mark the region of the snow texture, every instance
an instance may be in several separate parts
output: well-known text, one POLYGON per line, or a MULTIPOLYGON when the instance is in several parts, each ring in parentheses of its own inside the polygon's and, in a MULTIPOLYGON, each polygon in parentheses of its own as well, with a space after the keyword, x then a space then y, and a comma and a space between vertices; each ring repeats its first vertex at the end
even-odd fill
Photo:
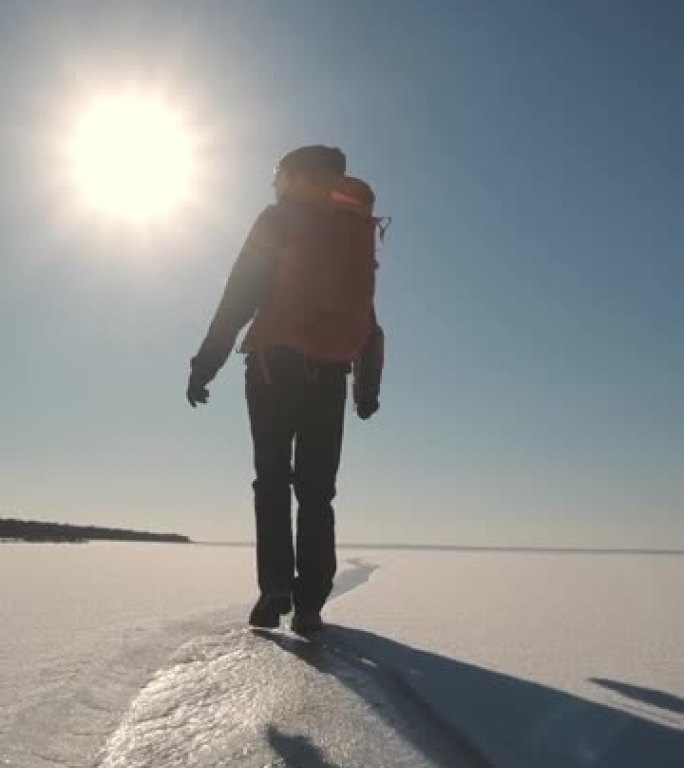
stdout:
POLYGON ((247 629, 230 629, 214 636, 207 636, 185 646, 146 686, 105 748, 101 768, 141 768, 162 764, 171 768, 189 765, 213 766, 235 764, 257 768, 294 765, 419 768, 436 765, 477 765, 458 756, 459 745, 450 744, 448 738, 433 738, 417 711, 412 717, 364 666, 368 663, 352 655, 342 655, 335 645, 304 640, 284 633, 252 632, 247 629))
POLYGON ((0 560, 0 767, 37 768, 58 764, 107 768, 180 765, 312 768, 414 766, 651 768, 681 768, 684 751, 684 616, 682 592, 684 558, 676 556, 434 552, 377 550, 341 552, 336 591, 324 614, 330 626, 320 640, 309 642, 285 630, 258 633, 243 624, 255 593, 252 548, 99 543, 84 545, 2 545, 0 560))

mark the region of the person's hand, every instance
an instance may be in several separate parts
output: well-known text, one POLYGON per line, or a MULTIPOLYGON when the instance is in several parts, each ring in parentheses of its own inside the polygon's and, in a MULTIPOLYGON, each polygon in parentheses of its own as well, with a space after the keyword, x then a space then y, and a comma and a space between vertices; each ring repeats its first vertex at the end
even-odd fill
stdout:
POLYGON ((379 402, 376 398, 375 400, 370 400, 362 401, 356 404, 357 415, 363 420, 367 420, 379 410, 379 402))
POLYGON ((205 384, 192 374, 191 374, 188 381, 186 396, 189 403, 194 409, 198 403, 206 404, 209 396, 209 391, 205 384))

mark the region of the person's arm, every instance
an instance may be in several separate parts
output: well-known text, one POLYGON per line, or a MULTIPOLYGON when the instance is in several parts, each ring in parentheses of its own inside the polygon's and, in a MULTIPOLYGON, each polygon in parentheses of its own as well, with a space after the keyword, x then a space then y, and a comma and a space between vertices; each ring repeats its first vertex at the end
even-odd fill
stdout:
POLYGON ((197 402, 206 402, 206 385, 212 380, 228 358, 234 346, 237 335, 247 322, 254 316, 270 283, 278 241, 277 213, 274 206, 270 206, 260 214, 250 232, 230 273, 222 297, 209 326, 206 336, 197 353, 191 360, 191 372, 188 390, 188 398, 193 406, 197 402))
POLYGON ((358 416, 365 420, 374 414, 379 408, 379 396, 383 369, 384 365, 385 341, 384 333, 377 321, 374 307, 373 310, 373 327, 367 338, 361 351, 353 363, 353 394, 358 416))

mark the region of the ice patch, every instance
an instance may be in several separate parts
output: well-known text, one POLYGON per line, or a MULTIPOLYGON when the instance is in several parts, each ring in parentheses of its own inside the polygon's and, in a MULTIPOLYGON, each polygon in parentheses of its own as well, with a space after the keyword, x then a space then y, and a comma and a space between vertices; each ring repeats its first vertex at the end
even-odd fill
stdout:
POLYGON ((135 768, 239 765, 248 768, 282 768, 290 766, 323 768, 385 766, 418 768, 439 765, 466 765, 455 754, 436 761, 433 743, 428 750, 420 741, 425 737, 421 722, 410 722, 372 676, 324 643, 307 641, 285 632, 267 633, 232 627, 224 633, 195 639, 182 647, 142 690, 118 728, 106 742, 99 764, 101 768, 135 768))

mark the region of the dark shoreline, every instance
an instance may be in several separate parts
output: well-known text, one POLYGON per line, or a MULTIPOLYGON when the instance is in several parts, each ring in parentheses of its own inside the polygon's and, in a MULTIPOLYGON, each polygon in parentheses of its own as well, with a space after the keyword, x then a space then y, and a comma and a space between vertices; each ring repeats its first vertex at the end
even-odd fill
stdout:
POLYGON ((89 541, 126 541, 180 543, 193 543, 189 537, 172 533, 157 533, 91 526, 79 526, 67 524, 0 518, 0 541, 60 543, 83 543, 89 541))

